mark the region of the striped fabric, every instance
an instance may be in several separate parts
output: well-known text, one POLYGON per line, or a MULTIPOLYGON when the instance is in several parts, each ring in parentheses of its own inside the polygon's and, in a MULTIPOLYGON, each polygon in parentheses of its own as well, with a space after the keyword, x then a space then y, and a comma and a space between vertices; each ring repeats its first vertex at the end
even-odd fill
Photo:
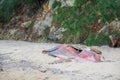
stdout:
POLYGON ((87 49, 83 50, 80 52, 77 51, 72 47, 68 45, 61 45, 59 46, 58 46, 52 49, 47 50, 47 53, 52 56, 56 57, 60 59, 68 59, 69 58, 74 60, 72 61, 77 61, 81 62, 86 61, 96 62, 100 62, 102 57, 102 55, 100 54, 96 54, 96 53, 92 51, 87 49))

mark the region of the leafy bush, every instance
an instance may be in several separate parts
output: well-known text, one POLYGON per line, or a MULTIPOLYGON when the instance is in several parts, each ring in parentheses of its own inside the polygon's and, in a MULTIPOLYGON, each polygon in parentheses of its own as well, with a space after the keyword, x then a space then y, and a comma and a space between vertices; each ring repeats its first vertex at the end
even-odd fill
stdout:
POLYGON ((112 32, 108 35, 114 35, 118 38, 120 39, 120 32, 112 32))
POLYGON ((61 2, 59 1, 57 1, 55 0, 52 6, 52 10, 53 9, 57 7, 60 7, 61 6, 61 2))
POLYGON ((20 1, 16 0, 4 0, 2 4, 0 6, 0 16, 4 18, 4 22, 8 22, 11 18, 12 17, 13 17, 15 9, 18 7, 16 6, 20 4, 20 1))
POLYGON ((84 41, 84 44, 89 46, 93 45, 97 45, 95 46, 100 45, 98 46, 105 45, 110 45, 110 40, 108 35, 106 35, 98 34, 100 35, 96 34, 98 35, 94 34, 90 34, 88 38, 84 41))
POLYGON ((16 11, 20 5, 21 4, 27 5, 28 6, 32 8, 35 7, 35 3, 37 3, 33 0, 4 0, 2 4, 0 4, 0 17, 3 19, 1 20, 0 21, 4 23, 5 23, 9 22, 12 17, 15 16, 16 11))
MULTIPOLYGON (((96 22, 99 18, 100 20, 101 18, 102 22, 101 24, 103 25, 106 23, 104 22, 109 22, 115 19, 116 18, 120 19, 120 10, 118 8, 120 7, 119 3, 120 5, 120 0, 75 0, 74 6, 72 7, 66 6, 68 7, 61 7, 57 9, 57 14, 54 15, 53 19, 53 23, 56 24, 57 27, 63 27, 67 29, 67 32, 63 33, 64 35, 64 40, 63 38, 64 42, 71 43, 81 43, 79 42, 83 43, 85 41, 87 45, 96 45, 109 44, 108 39, 108 37, 104 35, 97 35, 98 37, 97 39, 93 38, 96 36, 91 34, 93 34, 89 28, 92 25, 96 24, 96 22)), ((93 25, 92 27, 94 27, 93 25)))
POLYGON ((84 34, 87 34, 85 33, 89 31, 86 31, 86 24, 79 18, 84 17, 82 15, 78 14, 79 12, 80 11, 76 9, 78 8, 72 7, 64 7, 62 8, 58 8, 57 10, 57 14, 54 15, 53 19, 53 23, 55 23, 59 28, 59 26, 63 27, 67 29, 67 33, 65 32, 66 33, 62 33, 64 34, 64 38, 66 38, 65 41, 65 42, 70 43, 70 42, 74 43, 78 43, 83 41, 79 39, 82 37, 83 37, 84 34), (68 36, 67 38, 65 37, 68 36), (69 38, 71 39, 66 39, 69 38))

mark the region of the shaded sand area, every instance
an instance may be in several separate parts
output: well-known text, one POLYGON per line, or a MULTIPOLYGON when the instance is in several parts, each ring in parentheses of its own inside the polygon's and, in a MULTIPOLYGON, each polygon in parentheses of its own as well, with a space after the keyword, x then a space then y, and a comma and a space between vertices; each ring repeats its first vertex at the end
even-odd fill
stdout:
MULTIPOLYGON (((101 51, 102 51, 104 58, 105 56, 105 61, 99 63, 85 62, 66 62, 55 64, 47 64, 56 60, 57 59, 46 54, 42 54, 41 51, 44 49, 50 49, 60 44, 50 43, 35 43, 20 41, 2 41, 1 39, 0 44, 0 80, 120 80, 120 48, 110 48, 107 46, 100 46, 102 47, 95 46, 91 46, 93 47, 101 51)), ((82 47, 85 45, 76 45, 82 47)))

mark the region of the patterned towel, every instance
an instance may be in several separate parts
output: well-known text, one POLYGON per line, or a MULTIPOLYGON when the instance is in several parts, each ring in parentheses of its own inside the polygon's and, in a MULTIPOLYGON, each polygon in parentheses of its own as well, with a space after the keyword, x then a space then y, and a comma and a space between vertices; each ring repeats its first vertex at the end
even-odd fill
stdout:
POLYGON ((47 50, 46 51, 48 54, 49 55, 56 57, 60 59, 72 59, 72 61, 77 61, 82 62, 86 61, 95 62, 100 62, 102 57, 102 55, 100 54, 98 54, 90 50, 91 49, 78 50, 73 47, 69 45, 61 45, 59 46, 58 46, 54 48, 47 50))

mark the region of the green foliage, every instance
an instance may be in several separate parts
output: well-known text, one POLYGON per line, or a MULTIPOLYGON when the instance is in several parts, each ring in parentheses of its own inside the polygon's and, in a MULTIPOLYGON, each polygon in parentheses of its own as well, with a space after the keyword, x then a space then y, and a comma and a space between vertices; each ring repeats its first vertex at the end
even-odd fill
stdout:
POLYGON ((109 45, 110 43, 109 36, 107 35, 100 34, 98 35, 94 34, 90 34, 88 38, 84 41, 84 44, 89 46, 93 45, 97 45, 95 46, 100 45, 98 46, 105 45, 109 45))
POLYGON ((86 32, 85 29, 84 23, 83 25, 79 20, 78 16, 81 16, 79 14, 77 15, 76 16, 77 12, 75 9, 77 8, 71 7, 64 7, 62 8, 58 8, 57 10, 58 14, 54 15, 53 20, 53 22, 57 24, 57 26, 61 26, 67 29, 67 34, 66 32, 64 33, 63 33, 65 37, 64 38, 65 38, 65 42, 67 43, 71 42, 74 43, 78 43, 81 41, 77 39, 81 39, 79 38, 83 35, 80 34, 84 34, 86 32), (66 38, 67 35, 69 37, 66 38), (82 25, 84 26, 81 26, 82 25))
MULTIPOLYGON (((106 24, 104 23, 106 22, 110 22, 114 20, 116 18, 120 19, 120 0, 75 0, 74 6, 70 7, 70 6, 61 7, 61 2, 56 0, 55 0, 52 6, 52 9, 57 9, 57 14, 54 14, 53 19, 53 23, 54 23, 56 27, 63 27, 67 29, 67 31, 62 33, 64 34, 63 39, 62 41, 68 43, 83 43, 83 42, 87 45, 98 45, 109 44, 109 40, 108 36, 104 35, 94 35, 97 33, 92 33, 89 27, 93 26, 99 18, 100 19, 102 20, 102 25, 106 24)), ((34 10, 35 10, 36 5, 38 4, 37 0, 4 0, 2 4, 0 4, 0 22, 4 23, 4 24, 9 22, 12 17, 16 15, 15 14, 18 9, 19 5, 23 4, 34 10)), ((27 29, 29 32, 29 29, 33 26, 34 22, 34 20, 32 23, 28 25, 27 29)), ((113 33, 119 36, 120 33, 113 33)), ((31 13, 28 13, 26 14, 31 15, 31 13)), ((63 0, 65 1, 67 0, 63 0)), ((111 34, 113 34, 112 32, 111 34)))
POLYGON ((120 32, 112 32, 108 35, 114 35, 118 38, 120 39, 120 32))
POLYGON ((100 24, 104 25, 106 23, 104 22, 109 22, 115 19, 116 18, 120 19, 120 12, 119 7, 120 7, 119 3, 120 5, 120 0, 75 0, 74 6, 72 7, 66 6, 68 7, 61 7, 57 9, 57 14, 54 15, 53 19, 53 23, 57 25, 59 27, 63 27, 67 29, 67 32, 63 32, 64 36, 63 38, 64 42, 69 43, 77 43, 84 42, 85 39, 85 44, 90 45, 96 45, 109 44, 108 37, 104 35, 97 35, 97 37, 95 40, 95 35, 92 34, 90 29, 89 28, 90 26, 95 24, 98 19, 102 19, 102 23, 100 24))
POLYGON ((35 22, 35 20, 34 20, 29 24, 27 26, 25 32, 28 33, 28 32, 33 26, 35 22))
POLYGON ((2 4, 0 4, 0 17, 4 20, 0 20, 2 23, 6 23, 9 22, 12 17, 15 16, 15 13, 18 8, 20 5, 21 4, 27 5, 28 6, 33 7, 36 5, 34 3, 36 2, 33 0, 4 0, 2 4))
POLYGON ((24 3, 30 6, 31 6, 36 2, 33 0, 24 0, 24 3))
POLYGON ((55 0, 52 6, 52 9, 57 8, 55 7, 60 7, 61 6, 61 2, 56 0, 55 0))
POLYGON ((18 7, 16 6, 20 4, 20 1, 16 0, 4 0, 4 1, 0 6, 0 17, 1 15, 4 19, 4 22, 8 22, 11 18, 12 17, 13 17, 15 9, 18 7))

